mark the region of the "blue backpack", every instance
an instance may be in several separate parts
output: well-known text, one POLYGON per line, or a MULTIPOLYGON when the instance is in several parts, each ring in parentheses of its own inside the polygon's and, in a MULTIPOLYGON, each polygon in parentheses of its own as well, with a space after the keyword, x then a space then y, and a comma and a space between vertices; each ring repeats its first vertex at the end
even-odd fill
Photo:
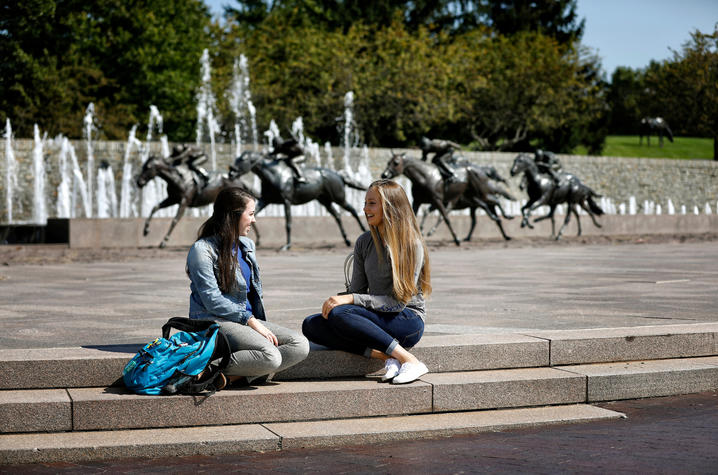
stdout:
POLYGON ((193 320, 186 318, 176 317, 169 320, 162 328, 162 338, 158 338, 144 346, 126 365, 123 372, 123 379, 127 388, 138 394, 199 394, 208 389, 212 393, 216 391, 215 381, 229 362, 231 351, 227 339, 215 322, 206 320, 193 320), (181 331, 169 337, 172 327, 181 331), (200 382, 195 377, 205 371, 200 382))

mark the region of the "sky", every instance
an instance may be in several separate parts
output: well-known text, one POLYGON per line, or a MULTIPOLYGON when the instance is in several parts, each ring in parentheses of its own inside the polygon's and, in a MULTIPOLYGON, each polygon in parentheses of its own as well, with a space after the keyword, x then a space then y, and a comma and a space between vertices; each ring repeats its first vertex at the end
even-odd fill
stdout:
MULTIPOLYGON (((660 61, 672 58, 671 49, 680 51, 683 44, 690 40, 690 33, 697 29, 704 33, 712 33, 718 20, 718 0, 577 0, 579 18, 586 18, 584 34, 582 44, 591 48, 600 58, 608 80, 617 66, 626 66, 634 69, 647 67, 651 60, 660 61)), ((204 0, 214 14, 218 15, 222 13, 222 5, 234 2, 227 0, 204 0)))

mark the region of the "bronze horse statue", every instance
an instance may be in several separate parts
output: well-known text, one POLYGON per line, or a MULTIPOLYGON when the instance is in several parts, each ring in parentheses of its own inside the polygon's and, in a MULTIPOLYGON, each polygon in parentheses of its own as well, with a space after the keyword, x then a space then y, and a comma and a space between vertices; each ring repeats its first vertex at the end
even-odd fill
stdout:
MULTIPOLYGON (((207 178, 200 177, 198 173, 185 164, 174 166, 169 159, 151 155, 143 165, 140 173, 134 178, 138 187, 142 188, 155 177, 159 177, 167 183, 167 198, 154 206, 145 222, 143 233, 145 237, 149 232, 149 226, 153 215, 159 210, 177 204, 179 208, 171 223, 170 227, 160 245, 161 248, 165 247, 174 228, 184 214, 187 207, 198 207, 205 206, 214 202, 218 193, 224 188, 232 186, 239 187, 253 193, 238 177, 234 178, 215 172, 211 173, 207 178)), ((256 227, 253 228, 259 242, 259 236, 256 227)))
POLYGON ((671 143, 673 140, 673 134, 667 122, 662 117, 645 117, 641 119, 639 127, 639 145, 642 144, 643 138, 645 135, 647 144, 650 147, 650 134, 657 134, 659 138, 659 146, 663 148, 663 136, 665 135, 671 143))
POLYGON ((230 168, 230 177, 238 177, 251 171, 259 177, 261 184, 261 198, 257 201, 256 214, 269 204, 280 204, 284 206, 285 217, 286 243, 281 249, 286 250, 291 247, 291 231, 292 225, 291 206, 304 204, 314 200, 319 201, 336 221, 346 245, 351 245, 342 224, 341 219, 333 204, 335 203, 350 213, 356 220, 363 232, 366 230, 356 211, 346 199, 345 185, 355 189, 365 191, 366 187, 333 170, 322 167, 302 167, 303 181, 296 180, 289 166, 283 160, 269 157, 253 151, 245 151, 238 157, 230 168))
POLYGON ((552 231, 550 235, 558 241, 570 219, 571 213, 575 215, 578 227, 578 236, 581 236, 581 226, 577 209, 577 205, 585 210, 591 218, 595 226, 601 227, 594 217, 605 213, 592 198, 600 196, 573 175, 565 172, 558 173, 558 184, 547 174, 541 174, 532 156, 522 153, 515 158, 510 172, 513 177, 523 172, 526 181, 529 200, 521 209, 522 217, 521 227, 533 228, 529 221, 530 213, 542 205, 548 205, 550 209, 548 214, 533 220, 536 222, 550 218, 552 231), (567 210, 564 222, 557 235, 555 233, 555 227, 554 214, 557 204, 567 203, 567 210))
POLYGON ((490 185, 486 173, 476 166, 467 162, 459 162, 454 170, 457 179, 445 183, 437 166, 418 160, 407 158, 404 153, 393 153, 381 177, 386 178, 393 178, 402 174, 406 176, 412 183, 412 206, 416 215, 420 206, 427 203, 440 212, 441 217, 446 224, 456 244, 460 244, 448 217, 448 213, 453 209, 469 208, 471 213, 471 226, 465 240, 469 241, 475 228, 476 220, 475 212, 478 207, 484 209, 489 217, 496 223, 505 240, 511 239, 505 232, 495 209, 499 209, 502 215, 506 216, 494 195, 496 189, 490 185))

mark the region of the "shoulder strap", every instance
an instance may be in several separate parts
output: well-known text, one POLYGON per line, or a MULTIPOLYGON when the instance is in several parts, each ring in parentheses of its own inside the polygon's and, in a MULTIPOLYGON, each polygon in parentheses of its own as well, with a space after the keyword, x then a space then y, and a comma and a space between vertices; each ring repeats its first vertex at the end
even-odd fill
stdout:
POLYGON ((162 328, 162 336, 165 338, 169 338, 170 332, 172 328, 181 331, 196 332, 206 330, 216 322, 209 320, 203 320, 191 319, 184 317, 174 317, 169 319, 167 323, 162 328))

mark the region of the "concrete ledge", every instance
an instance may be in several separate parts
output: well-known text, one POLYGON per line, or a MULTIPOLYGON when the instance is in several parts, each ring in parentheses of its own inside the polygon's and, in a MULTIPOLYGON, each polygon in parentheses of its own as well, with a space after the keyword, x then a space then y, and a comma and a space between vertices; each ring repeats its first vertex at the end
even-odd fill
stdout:
POLYGON ((121 377, 124 367, 142 345, 109 345, 93 348, 64 348, 0 350, 0 372, 4 375, 0 380, 0 389, 62 388, 81 387, 99 387, 110 386, 121 377))
POLYGON ((22 434, 0 435, 0 464, 16 464, 62 462, 76 462, 134 457, 161 457, 229 454, 257 451, 265 452, 298 447, 324 447, 351 444, 376 443, 511 429, 527 427, 616 419, 624 416, 620 413, 587 405, 571 405, 552 407, 377 418, 345 419, 333 421, 238 425, 186 428, 79 432, 48 434, 22 434))
MULTIPOLYGON (((514 334, 493 335, 470 334, 458 335, 425 336, 412 351, 434 372, 470 371, 472 370, 547 366, 549 358, 549 345, 546 340, 514 334)), ((275 376, 274 380, 313 379, 361 376, 383 368, 383 363, 344 352, 332 350, 310 351, 308 358, 295 366, 275 376)))
POLYGON ((67 431, 72 430, 72 411, 71 402, 66 390, 0 391, 0 433, 21 432, 44 432, 67 431))
POLYGON ((718 357, 707 358, 691 358, 675 360, 642 361, 561 367, 559 368, 575 374, 584 375, 588 378, 587 389, 587 402, 642 398, 683 394, 718 389, 718 357))
POLYGON ((637 327, 531 332, 531 336, 551 340, 551 366, 576 364, 690 357, 718 355, 718 323, 700 323, 702 324, 652 326, 637 327))
POLYGON ((435 414, 380 418, 267 424, 267 428, 281 437, 283 449, 290 448, 324 447, 354 444, 375 444, 401 440, 414 440, 424 438, 450 437, 454 435, 503 430, 548 425, 614 419, 625 417, 621 413, 586 405, 562 406, 435 414))
POLYGON ((68 391, 73 402, 73 430, 94 430, 173 427, 325 419, 393 415, 432 412, 432 393, 430 384, 419 382, 398 386, 367 380, 357 381, 320 381, 290 382, 242 389, 221 391, 209 397, 167 396, 141 396, 129 393, 123 388, 96 389, 72 389, 68 391))
MULTIPOLYGON (((153 218, 148 236, 143 236, 144 218, 122 218, 100 219, 74 218, 70 219, 52 219, 46 232, 55 236, 57 242, 67 242, 73 248, 118 247, 153 247, 159 245, 170 226, 171 218, 153 218)), ((718 215, 687 215, 605 215, 598 218, 601 228, 595 227, 588 216, 581 216, 583 235, 617 235, 677 233, 682 234, 718 233, 718 215)), ((328 216, 294 216, 293 220, 292 241, 296 245, 326 243, 342 245, 341 235, 334 219, 328 216)), ((278 247, 286 242, 284 217, 265 217, 260 215, 258 225, 261 237, 259 246, 278 247)), ((199 227, 207 218, 185 216, 178 223, 170 237, 169 246, 189 246, 195 241, 199 227)), ((507 234, 513 238, 549 236, 551 232, 550 219, 537 223, 534 229, 520 228, 520 219, 503 220, 503 225, 507 234)), ((479 216, 473 239, 502 238, 497 227, 487 216, 479 216)), ((457 235, 463 240, 470 228, 470 217, 462 214, 452 214, 450 218, 457 235)), ((341 220, 348 235, 352 239, 360 234, 361 230, 355 220, 350 215, 342 215, 341 220)), ((451 239, 447 227, 443 225, 427 240, 434 241, 446 241, 451 239)), ((573 217, 563 234, 573 237, 577 232, 576 221, 573 217)), ((556 232, 562 224, 564 217, 556 215, 556 232)))
MULTIPOLYGON (((432 373, 599 363, 603 362, 692 357, 718 355, 718 322, 685 325, 673 325, 581 330, 539 331, 524 335, 512 334, 441 335, 424 337, 414 350, 415 354, 427 364, 432 373)), ((125 365, 140 347, 131 345, 109 345, 90 348, 64 348, 13 350, 0 350, 0 389, 108 387, 120 379, 125 365)), ((275 376, 275 380, 317 379, 359 377, 380 369, 383 363, 339 351, 310 351, 308 358, 299 364, 275 376)))
POLYGON ((279 450, 279 437, 259 425, 232 425, 234 426, 114 431, 75 432, 69 433, 47 434, 0 435, 0 464, 20 464, 58 462, 77 462, 136 457, 144 457, 151 458, 202 455, 212 455, 259 451, 263 452, 279 450))
POLYGON ((454 373, 429 374, 421 378, 432 385, 434 389, 434 412, 520 407, 546 405, 567 404, 585 402, 586 398, 585 377, 549 368, 534 368, 530 369, 498 370, 454 373))

